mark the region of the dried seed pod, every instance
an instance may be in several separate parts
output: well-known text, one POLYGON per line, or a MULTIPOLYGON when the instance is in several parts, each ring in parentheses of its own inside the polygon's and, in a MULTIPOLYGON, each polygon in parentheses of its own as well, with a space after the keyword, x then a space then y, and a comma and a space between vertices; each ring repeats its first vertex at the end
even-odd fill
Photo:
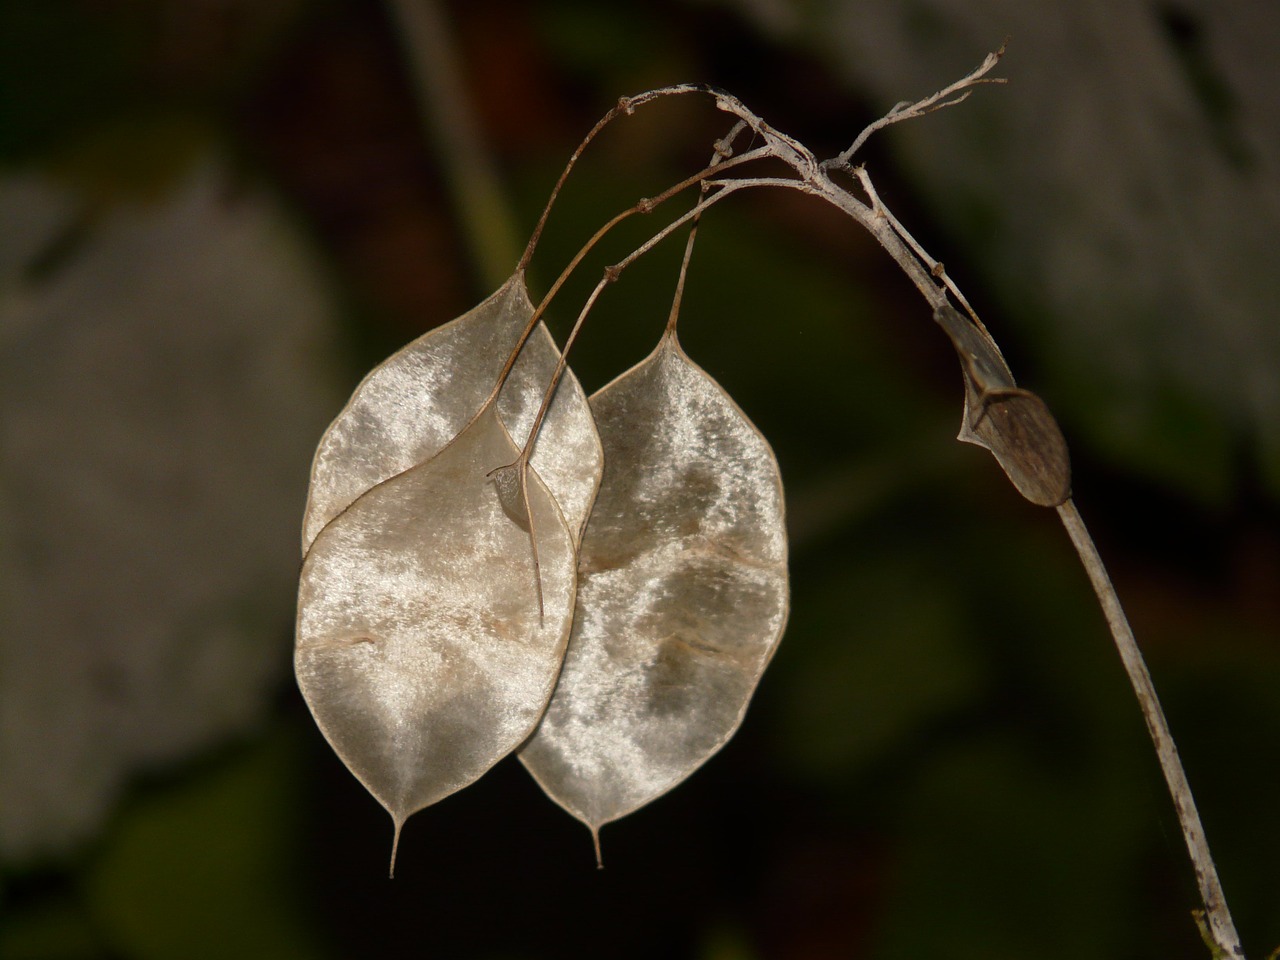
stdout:
POLYGON ((554 498, 535 471, 526 474, 528 528, 508 517, 489 473, 517 458, 518 450, 490 404, 457 438, 433 458, 375 486, 320 531, 304 561, 300 584, 295 665, 299 686, 318 725, 343 762, 393 816, 397 833, 410 814, 471 783, 530 735, 553 691, 572 620, 576 555, 574 538, 554 498), (541 565, 536 572, 531 536, 541 565), (539 612, 539 581, 544 604, 539 612))
POLYGON ((600 826, 639 808, 688 776, 733 735, 782 633, 789 607, 783 496, 777 463, 767 442, 722 389, 686 356, 671 330, 647 359, 592 396, 591 405, 605 450, 605 475, 581 545, 577 611, 562 676, 542 723, 519 757, 547 793, 596 834, 600 826))
MULTIPOLYGON (((322 528, 371 487, 435 455, 470 422, 488 396, 534 311, 522 273, 518 272, 495 293, 468 313, 414 340, 369 373, 324 435, 315 454, 303 527, 304 555, 322 528)), ((571 372, 566 372, 544 422, 531 462, 552 491, 575 535, 580 535, 600 478, 601 452, 584 393, 571 372)), ((523 445, 560 355, 544 325, 539 323, 521 352, 498 400, 498 414, 513 437, 523 445)))
POLYGON ((1068 500, 1071 492, 1071 470, 1067 444, 1056 421, 1041 397, 1018 387, 996 344, 984 331, 946 303, 935 310, 934 319, 948 335, 960 358, 965 387, 965 405, 959 440, 989 449, 1018 491, 1033 504, 1054 507, 1068 500))

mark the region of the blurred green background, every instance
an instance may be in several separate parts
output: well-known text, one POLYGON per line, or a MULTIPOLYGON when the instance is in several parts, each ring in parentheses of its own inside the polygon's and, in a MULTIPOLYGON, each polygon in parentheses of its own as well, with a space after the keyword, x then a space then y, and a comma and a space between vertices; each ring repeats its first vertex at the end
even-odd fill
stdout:
MULTIPOLYGON (((1280 361, 1279 288, 1280 20, 1264 0, 1202 5, 1128 1, 1083 10, 1068 2, 622 2, 476 0, 443 5, 464 96, 502 193, 482 227, 500 246, 478 258, 465 241, 474 216, 444 176, 444 147, 419 108, 415 54, 391 5, 347 0, 2 0, 0 31, 0 955, 4 960, 414 956, 449 958, 1186 958, 1207 956, 1188 915, 1197 893, 1158 767, 1094 600, 1054 514, 1022 503, 986 453, 954 443, 962 393, 952 350, 887 257, 836 213, 786 193, 743 195, 705 218, 682 312, 682 341, 768 435, 782 463, 792 529, 793 615, 739 736, 682 787, 602 832, 606 870, 596 872, 589 838, 510 760, 406 826, 395 881, 385 879, 391 821, 329 751, 291 682, 292 603, 309 452, 362 373, 407 340, 469 308, 504 271, 502 233, 522 244, 571 149, 619 95, 699 79, 731 90, 768 121, 830 157, 897 100, 921 97, 961 76, 1009 34, 1008 86, 985 88, 963 106, 877 134, 864 156, 884 197, 982 312, 1020 379, 1048 399, 1072 444, 1077 492, 1163 695, 1247 951, 1260 958, 1280 942, 1280 361)), ((647 107, 598 139, 558 203, 532 269, 535 295, 604 219, 699 168, 728 124, 707 102, 689 98, 647 107)), ((649 255, 603 296, 572 363, 594 391, 651 349, 666 319, 681 243, 649 255)), ((598 273, 660 224, 644 217, 589 261, 549 319, 561 338, 598 273)))

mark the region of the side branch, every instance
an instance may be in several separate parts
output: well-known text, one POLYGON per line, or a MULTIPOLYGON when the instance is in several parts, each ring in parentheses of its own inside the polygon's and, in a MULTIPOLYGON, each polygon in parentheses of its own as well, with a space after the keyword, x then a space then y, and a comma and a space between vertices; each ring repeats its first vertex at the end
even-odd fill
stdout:
POLYGON ((999 49, 987 55, 983 62, 971 73, 930 96, 913 103, 904 101, 894 106, 886 115, 870 124, 859 134, 850 147, 831 160, 824 162, 823 166, 844 169, 849 167, 851 159, 866 140, 878 130, 901 121, 918 117, 931 112, 961 103, 971 95, 973 87, 983 83, 1006 83, 1006 78, 990 78, 986 76, 999 62, 1006 49, 1002 44, 999 49))
MULTIPOLYGON (((637 214, 652 212, 657 206, 691 186, 702 182, 713 173, 728 167, 772 155, 766 146, 712 164, 652 198, 645 198, 612 218, 599 228, 562 271, 547 293, 540 301, 508 358, 490 395, 490 401, 500 393, 524 345, 556 295, 580 263, 603 238, 622 221, 637 214)), ((537 229, 541 228, 547 216, 545 211, 537 229)), ((562 183, 573 163, 560 178, 562 183)), ((597 127, 608 121, 608 115, 597 127)), ((532 244, 525 255, 532 251, 532 244)))
MULTIPOLYGON (((621 260, 605 268, 602 276, 585 301, 561 351, 560 359, 549 382, 521 456, 526 461, 530 458, 542 423, 567 365, 569 352, 575 344, 584 323, 604 289, 616 281, 625 269, 687 223, 698 220, 705 210, 739 190, 760 187, 782 187, 812 192, 802 181, 784 178, 747 178, 724 180, 703 180, 707 185, 720 188, 714 193, 701 197, 696 205, 665 226, 621 260)), ((708 170, 717 169, 713 164, 708 170)), ((540 305, 536 320, 542 309, 540 305)), ((627 213, 634 212, 634 206, 627 213)))

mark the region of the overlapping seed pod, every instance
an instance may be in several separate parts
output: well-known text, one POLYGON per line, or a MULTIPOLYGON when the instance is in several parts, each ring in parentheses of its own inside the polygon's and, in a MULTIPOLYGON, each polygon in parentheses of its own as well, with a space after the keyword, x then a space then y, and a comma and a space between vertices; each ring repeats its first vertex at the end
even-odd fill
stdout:
MULTIPOLYGON (((470 422, 491 391, 534 311, 522 273, 518 272, 495 293, 468 313, 417 338, 368 373, 322 438, 314 458, 303 528, 303 554, 324 526, 374 485, 434 456, 470 422)), ((580 533, 599 481, 602 457, 584 392, 570 372, 566 374, 548 411, 531 464, 552 490, 572 529, 580 533)), ((523 348, 498 400, 498 413, 518 444, 523 444, 560 355, 547 330, 540 322, 523 348)))
POLYGON ((407 816, 473 781, 528 737, 544 711, 559 672, 572 619, 577 543, 598 484, 602 455, 586 399, 573 377, 565 376, 547 413, 533 467, 519 470, 514 494, 501 483, 522 454, 507 428, 526 438, 560 356, 543 326, 536 326, 496 401, 486 402, 534 312, 519 273, 475 310, 407 346, 369 374, 325 435, 316 456, 304 528, 295 656, 296 678, 314 718, 339 757, 393 816, 397 838, 407 816))
POLYGON ((686 356, 671 329, 649 357, 590 398, 605 453, 605 475, 581 544, 577 609, 564 669, 547 714, 519 758, 552 798, 593 830, 638 808, 682 781, 732 737, 783 631, 789 606, 783 494, 777 463, 767 442, 717 383, 686 356))

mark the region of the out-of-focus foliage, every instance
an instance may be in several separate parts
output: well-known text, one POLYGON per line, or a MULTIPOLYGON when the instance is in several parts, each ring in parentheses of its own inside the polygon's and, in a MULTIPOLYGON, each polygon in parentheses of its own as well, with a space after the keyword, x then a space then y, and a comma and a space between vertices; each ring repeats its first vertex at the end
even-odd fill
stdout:
MULTIPOLYGON (((342 388, 393 348, 478 301, 411 97, 398 42, 377 3, 53 2, 0 6, 0 156, 7 184, 0 252, 5 313, 42 303, 64 326, 36 323, 0 346, 64 338, 4 372, 4 423, 25 409, 37 463, 4 438, 0 656, 43 678, 38 707, 54 724, 25 724, 0 780, 68 784, 44 796, 94 807, 69 855, 0 866, 0 954, 7 958, 196 956, 184 930, 237 955, 361 954, 509 958, 1204 957, 1188 915, 1195 891, 1149 744, 1085 582, 1051 513, 1023 505, 985 454, 954 443, 962 393, 951 348, 880 250, 828 210, 768 192, 725 203, 705 218, 681 316, 682 341, 771 440, 787 484, 793 594, 791 623, 737 738, 686 784, 610 830, 607 870, 595 872, 586 838, 510 763, 409 825, 398 879, 385 881, 385 819, 302 720, 305 708, 286 676, 306 459, 341 394, 326 390, 323 324, 338 289, 347 339, 342 388), (101 797, 73 787, 126 755, 146 761, 103 821, 101 797), (171 237, 99 261, 104 224, 159 222, 171 237), (71 622, 79 658, 62 663, 51 630, 8 626, 40 600, 38 627, 71 622), (255 230, 192 247, 178 239, 247 220, 255 230), (135 451, 130 474, 105 473, 95 456, 105 449, 135 451), (153 291, 164 313, 131 311, 119 291, 153 291), (326 260, 325 285, 289 233, 303 233, 326 260), (152 547, 94 551, 103 528, 152 547), (146 494, 125 510, 105 496, 117 481, 146 494), (110 727, 94 711, 105 690, 128 724, 110 727), (210 345, 179 375, 185 334, 210 345), (58 578, 35 562, 81 557, 58 578), (70 353, 83 361, 69 380, 54 363, 70 353), (107 402, 107 382, 131 399, 126 411, 107 402), (104 673, 106 651, 140 651, 104 673), (169 628, 147 611, 184 611, 169 628)), ((1076 492, 1149 655, 1250 956, 1280 944, 1277 830, 1280 534, 1275 501, 1275 327, 1262 304, 1273 284, 1275 111, 1269 19, 1249 25, 1240 10, 1125 4, 1080 14, 1072 4, 916 4, 754 5, 748 18, 723 5, 484 1, 449 6, 479 117, 528 230, 571 148, 616 97, 661 83, 700 78, 729 89, 773 124, 831 155, 897 100, 926 94, 964 73, 1008 33, 1007 86, 982 90, 962 106, 877 134, 866 157, 883 196, 956 278, 992 328, 1020 382, 1049 399, 1073 448, 1076 492)), ((649 107, 601 136, 558 204, 531 273, 535 298, 604 218, 701 166, 725 122, 707 103, 649 107)), ((658 248, 604 295, 572 362, 591 391, 646 354, 666 313, 678 249, 658 248)), ((549 319, 558 337, 598 271, 660 225, 655 214, 592 260, 549 319)))
POLYGON ((332 315, 313 265, 269 202, 256 192, 232 199, 226 168, 210 158, 190 171, 163 199, 121 202, 89 214, 85 194, 29 177, 0 183, 0 216, 6 216, 9 273, 0 301, 0 577, 4 586, 0 651, 0 856, 19 861, 63 853, 96 834, 131 771, 172 762, 259 722, 281 678, 282 650, 272 638, 288 614, 287 589, 297 561, 281 542, 292 528, 311 435, 324 420, 332 315))
POLYGON ((85 899, 103 937, 116 955, 154 960, 176 957, 201 958, 252 957, 306 960, 326 955, 321 934, 306 909, 305 889, 297 881, 305 863, 297 831, 290 826, 306 798, 299 772, 298 728, 275 724, 251 746, 237 746, 229 755, 210 762, 199 776, 148 790, 112 827, 86 879, 85 899), (229 827, 212 843, 207 834, 217 824, 229 827))

